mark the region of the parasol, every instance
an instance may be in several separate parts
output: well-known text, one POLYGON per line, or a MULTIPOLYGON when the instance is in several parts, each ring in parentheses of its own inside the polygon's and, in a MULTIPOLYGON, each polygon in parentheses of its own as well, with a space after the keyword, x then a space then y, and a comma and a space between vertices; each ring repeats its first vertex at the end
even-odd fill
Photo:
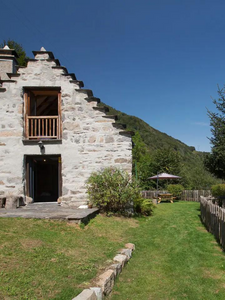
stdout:
POLYGON ((166 173, 161 173, 159 174, 158 174, 154 176, 147 178, 152 180, 156 179, 157 181, 157 192, 158 190, 158 180, 165 179, 179 179, 182 177, 166 173))

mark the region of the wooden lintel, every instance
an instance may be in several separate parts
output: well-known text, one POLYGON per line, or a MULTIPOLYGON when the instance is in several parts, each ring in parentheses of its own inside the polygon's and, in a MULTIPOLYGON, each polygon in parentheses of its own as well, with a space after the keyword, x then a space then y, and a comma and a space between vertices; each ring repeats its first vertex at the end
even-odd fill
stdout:
POLYGON ((61 87, 57 86, 59 87, 49 86, 39 86, 41 87, 33 86, 25 86, 23 87, 25 90, 29 90, 36 93, 39 91, 39 94, 42 95, 48 95, 48 92, 50 95, 52 91, 55 95, 57 94, 56 91, 58 91, 58 93, 61 89, 61 87))

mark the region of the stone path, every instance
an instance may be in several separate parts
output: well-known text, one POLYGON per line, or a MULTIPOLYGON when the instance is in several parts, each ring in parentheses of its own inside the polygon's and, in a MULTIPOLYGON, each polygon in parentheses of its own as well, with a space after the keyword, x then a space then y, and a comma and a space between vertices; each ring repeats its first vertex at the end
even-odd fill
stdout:
POLYGON ((59 219, 63 220, 72 221, 76 223, 86 223, 92 218, 96 216, 100 211, 96 208, 89 209, 85 209, 65 208, 60 206, 56 203, 34 203, 26 206, 15 209, 10 209, 0 208, 0 217, 5 217, 9 218, 16 217, 26 218, 47 219, 59 219))

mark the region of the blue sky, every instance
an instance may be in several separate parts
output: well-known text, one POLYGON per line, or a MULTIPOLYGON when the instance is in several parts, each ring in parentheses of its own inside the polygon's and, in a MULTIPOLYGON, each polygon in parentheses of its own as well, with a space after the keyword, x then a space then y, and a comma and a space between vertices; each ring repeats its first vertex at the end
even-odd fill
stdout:
POLYGON ((201 151, 210 151, 210 144, 208 138, 210 134, 209 120, 206 108, 214 110, 212 98, 217 98, 217 84, 221 87, 225 84, 225 1, 219 0, 138 0, 86 0, 80 1, 74 0, 60 1, 47 0, 31 1, 26 0, 14 1, 0 0, 0 41, 9 38, 19 42, 25 49, 28 56, 33 57, 32 50, 39 50, 43 45, 47 51, 51 51, 69 71, 76 74, 78 80, 84 81, 85 88, 92 89, 95 96, 100 98, 105 103, 128 114, 137 116, 153 127, 201 151))

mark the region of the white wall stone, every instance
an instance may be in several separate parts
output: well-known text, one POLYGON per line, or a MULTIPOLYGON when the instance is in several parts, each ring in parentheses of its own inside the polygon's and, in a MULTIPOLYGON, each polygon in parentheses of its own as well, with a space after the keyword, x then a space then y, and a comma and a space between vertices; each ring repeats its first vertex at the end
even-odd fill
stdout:
POLYGON ((53 68, 57 64, 52 60, 46 60, 49 58, 47 53, 42 54, 38 53, 35 57, 36 61, 30 61, 26 68, 19 68, 18 72, 20 76, 15 78, 16 82, 5 82, 2 87, 7 90, 0 93, 0 98, 1 102, 0 111, 0 190, 1 194, 9 192, 16 194, 23 195, 25 191, 25 176, 24 155, 41 155, 40 148, 37 143, 31 144, 27 144, 23 143, 24 137, 24 125, 23 114, 24 108, 23 87, 61 87, 62 123, 62 139, 61 143, 47 143, 43 142, 45 146, 45 155, 61 155, 62 167, 62 203, 67 204, 86 203, 87 199, 85 186, 85 182, 93 171, 96 171, 104 167, 113 166, 119 167, 131 173, 132 163, 132 145, 131 138, 123 135, 119 134, 120 130, 113 127, 114 120, 108 118, 104 118, 105 113, 92 109, 98 105, 94 101, 89 103, 85 98, 89 96, 84 92, 75 91, 80 87, 76 84, 70 82, 70 76, 64 76, 65 71, 63 69, 53 68))

